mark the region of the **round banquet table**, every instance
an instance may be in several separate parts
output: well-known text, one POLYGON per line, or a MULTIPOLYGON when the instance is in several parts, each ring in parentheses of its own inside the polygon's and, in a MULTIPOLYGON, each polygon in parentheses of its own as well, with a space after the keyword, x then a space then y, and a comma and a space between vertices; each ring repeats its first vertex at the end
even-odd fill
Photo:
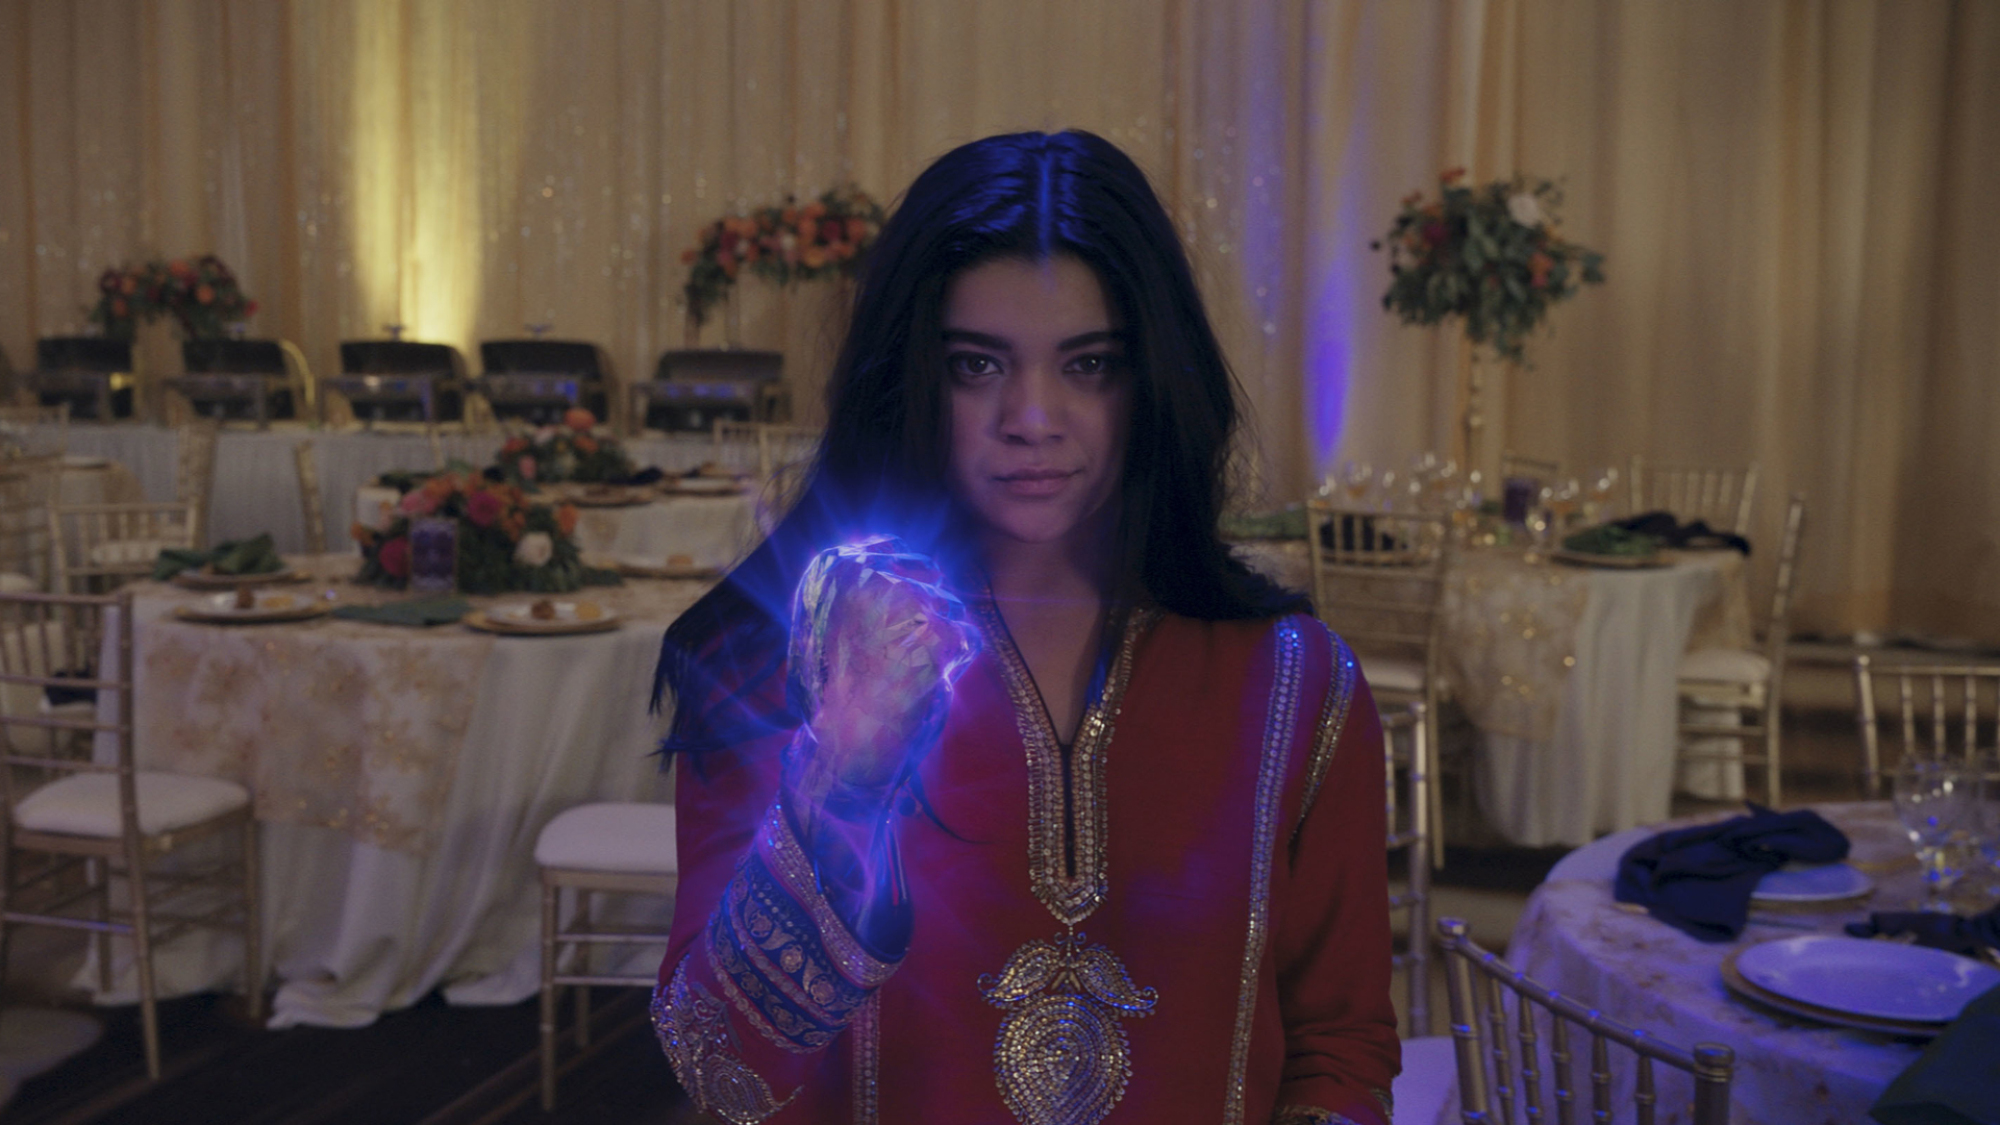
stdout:
MULTIPOLYGON (((1747 647, 1752 640, 1744 556, 1734 551, 1666 552, 1670 565, 1641 569, 1580 568, 1513 549, 1476 549, 1453 553, 1444 579, 1441 662, 1449 692, 1481 734, 1474 786, 1483 816, 1509 841, 1525 846, 1582 845, 1602 834, 1666 820, 1677 779, 1678 666, 1683 653, 1698 647, 1747 647)), ((1249 541, 1234 548, 1245 561, 1288 587, 1311 590, 1308 546, 1302 541, 1249 541)))
MULTIPOLYGON (((179 620, 171 611, 204 596, 157 582, 134 586, 135 752, 140 767, 227 778, 251 787, 261 828, 264 943, 277 981, 271 1025, 361 1026, 440 987, 452 1003, 512 1003, 537 990, 539 885, 531 853, 540 828, 564 808, 592 801, 670 800, 669 780, 652 757, 666 717, 647 712, 661 632, 709 586, 690 581, 631 581, 563 596, 597 601, 622 618, 617 630, 574 636, 502 637, 453 624, 420 629, 323 617, 296 623, 212 625, 179 620)), ((163 996, 238 985, 241 949, 230 936, 194 932, 166 947, 156 959, 163 996)), ((351 555, 291 560, 314 573, 314 582, 290 587, 309 597, 333 589, 344 603, 378 603, 401 595, 341 581, 358 563, 351 555)), ((102 1002, 127 1002, 137 995, 128 952, 102 1002)), ((87 963, 76 984, 95 988, 95 967, 87 963)), ((530 597, 470 598, 475 607, 530 597)))
MULTIPOLYGON (((1737 997, 1722 983, 1721 964, 1733 951, 1810 932, 1839 933, 1845 922, 1863 920, 1869 911, 1911 909, 1921 896, 1918 874, 1907 837, 1886 801, 1813 806, 1851 840, 1850 861, 1876 881, 1871 897, 1811 911, 1792 906, 1781 913, 1752 905, 1752 922, 1736 942, 1708 944, 1614 902, 1611 889, 1618 861, 1629 847, 1653 833, 1717 818, 1680 821, 1611 835, 1568 855, 1531 896, 1507 951, 1508 962, 1543 985, 1570 995, 1683 1049, 1700 1042, 1721 1042, 1736 1051, 1731 1120, 1738 1125, 1847 1125, 1868 1120, 1866 1111, 1887 1084, 1919 1055, 1922 1043, 1870 1032, 1833 1027, 1777 1012, 1737 997)), ((1663 1095, 1661 1125, 1685 1121, 1684 1109, 1663 1095)), ((1619 1104, 1629 1104, 1631 1074, 1623 1073, 1619 1104)))

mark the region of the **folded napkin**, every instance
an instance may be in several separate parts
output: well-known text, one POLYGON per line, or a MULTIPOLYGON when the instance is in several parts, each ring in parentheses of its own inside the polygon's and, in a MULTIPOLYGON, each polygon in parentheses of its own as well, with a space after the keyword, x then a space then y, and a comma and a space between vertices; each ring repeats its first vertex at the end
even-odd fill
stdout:
POLYGON ((1884 1090, 1870 1110, 1870 1116, 1883 1125, 2000 1125, 2000 1080, 1996 1080, 1996 1059, 2000 1059, 2000 987, 1992 988, 1970 1002, 1936 1040, 1884 1090))
POLYGON ((624 477, 606 482, 619 485, 638 486, 654 484, 664 479, 665 475, 664 471, 656 466, 641 469, 624 477))
POLYGON ((1834 862, 1848 855, 1849 840, 1836 828, 1810 810, 1781 813, 1748 802, 1751 813, 1722 822, 1663 833, 1637 843, 1621 858, 1613 892, 1616 900, 1645 906, 1654 917, 1707 942, 1734 940, 1747 924, 1749 899, 1760 879, 1789 862, 1834 862))
POLYGON ((1874 912, 1867 922, 1848 923, 1847 933, 1856 937, 1915 935, 1916 944, 1973 957, 1980 957, 1984 948, 2000 949, 2000 906, 1980 914, 1968 917, 1932 912, 1874 912))
POLYGON ((412 627, 424 627, 458 622, 471 610, 470 603, 462 597, 449 596, 391 602, 378 605, 346 605, 335 609, 332 615, 345 619, 412 627))
POLYGON ((1725 547, 1737 550, 1747 556, 1751 553, 1751 544, 1742 536, 1714 530, 1701 519, 1682 524, 1670 513, 1665 511, 1654 511, 1640 514, 1614 522, 1611 526, 1655 537, 1668 546, 1676 548, 1725 547))
POLYGON ((207 551, 173 548, 158 551, 152 574, 153 580, 164 581, 186 570, 211 567, 217 575, 252 575, 278 572, 284 570, 284 563, 276 551, 271 535, 264 533, 250 539, 227 541, 207 551))

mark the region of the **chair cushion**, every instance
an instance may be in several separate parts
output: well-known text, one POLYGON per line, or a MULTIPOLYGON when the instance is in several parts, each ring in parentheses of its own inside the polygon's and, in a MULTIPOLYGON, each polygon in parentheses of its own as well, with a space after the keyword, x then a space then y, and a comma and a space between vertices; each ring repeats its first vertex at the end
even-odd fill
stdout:
POLYGON ((540 831, 534 851, 535 860, 541 867, 639 874, 669 874, 678 873, 675 808, 670 805, 635 803, 594 803, 575 807, 558 814, 540 831))
POLYGON ((1371 689, 1377 692, 1389 691, 1417 694, 1424 690, 1424 665, 1413 659, 1390 656, 1366 656, 1361 658, 1361 669, 1371 689))
POLYGON ((1678 669, 1678 678, 1685 680, 1717 681, 1744 684, 1762 683, 1769 679, 1770 665, 1768 657, 1756 652, 1733 649, 1713 648, 1689 652, 1683 658, 1678 669))
POLYGON ((1402 1072, 1393 1080, 1394 1122, 1426 1125, 1457 1117, 1456 1113, 1447 1114, 1447 1107, 1455 1105, 1458 1095, 1458 1080, 1453 1039, 1448 1036, 1428 1036, 1402 1040, 1402 1072))
MULTIPOLYGON (((20 802, 14 815, 17 825, 26 830, 101 838, 117 837, 121 831, 116 775, 107 773, 75 774, 45 785, 20 802)), ((141 832, 150 835, 182 829, 249 804, 249 793, 239 784, 218 779, 140 770, 135 777, 141 832)))
POLYGON ((27 575, 11 572, 0 572, 0 593, 31 592, 38 592, 42 590, 42 585, 27 575))
POLYGON ((114 539, 91 545, 87 553, 88 562, 95 566, 133 565, 152 562, 163 549, 185 547, 183 542, 160 539, 114 539))

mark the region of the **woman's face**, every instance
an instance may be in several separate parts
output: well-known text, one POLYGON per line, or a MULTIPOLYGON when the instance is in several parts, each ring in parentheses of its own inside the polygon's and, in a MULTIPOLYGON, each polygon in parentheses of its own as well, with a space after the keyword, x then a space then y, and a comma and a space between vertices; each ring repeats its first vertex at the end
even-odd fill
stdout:
POLYGON ((990 536, 1025 544, 1061 544, 1103 529, 1114 514, 1124 460, 1132 397, 1126 338, 1095 270, 1074 256, 1060 255, 1044 260, 1000 258, 968 268, 952 280, 945 295, 943 323, 950 411, 950 486, 990 536))

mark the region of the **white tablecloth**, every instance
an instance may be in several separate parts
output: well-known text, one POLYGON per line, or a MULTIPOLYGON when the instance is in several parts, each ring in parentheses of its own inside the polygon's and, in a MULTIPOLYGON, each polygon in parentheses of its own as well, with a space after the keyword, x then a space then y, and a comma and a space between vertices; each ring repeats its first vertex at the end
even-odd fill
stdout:
MULTIPOLYGON (((135 609, 137 757, 142 767, 229 777, 252 787, 262 825, 264 941, 278 985, 271 1025, 359 1026, 440 988, 456 1003, 513 1003, 537 989, 539 887, 531 850, 541 826, 563 809, 588 801, 671 799, 653 753, 665 720, 646 711, 661 632, 707 585, 690 582, 646 582, 582 592, 626 617, 616 632, 567 637, 501 638, 453 625, 420 630, 325 618, 298 624, 211 626, 173 620, 170 611, 195 596, 157 583, 139 586, 135 609)), ((163 994, 237 986, 241 949, 226 936, 195 933, 172 944, 158 959, 163 994)), ((124 1001, 136 994, 128 963, 106 1000, 124 1001)), ((343 583, 336 587, 346 600, 380 600, 381 594, 343 583)), ((327 574, 354 561, 329 557, 315 563, 327 574)), ((76 983, 93 987, 94 970, 88 965, 76 983)))
MULTIPOLYGON (((1884 1087, 1916 1058, 1920 1045, 1874 1033, 1836 1028, 1772 1012, 1735 997, 1723 984, 1720 964, 1733 951, 1815 929, 1828 933, 1872 910, 1907 910, 1917 894, 1917 876, 1907 839, 1885 802, 1817 806, 1818 811, 1850 836, 1851 858, 1878 882, 1874 896, 1863 904, 1843 904, 1824 914, 1773 914, 1791 925, 1753 923, 1735 943, 1705 943, 1644 915, 1624 911, 1612 900, 1611 881, 1619 858, 1646 830, 1605 838, 1568 856, 1532 896, 1514 932, 1506 959, 1537 981, 1683 1049, 1700 1042, 1721 1042, 1737 1052, 1731 1119, 1736 1125, 1807 1125, 1866 1122, 1868 1107, 1884 1087)), ((1660 1125, 1686 1121, 1684 1080, 1663 1078, 1660 1125)), ((1617 1071, 1619 1105, 1630 1106, 1632 1074, 1629 1066, 1617 1071)))
MULTIPOLYGON (((1680 552, 1672 566, 1637 570, 1581 568, 1524 558, 1520 552, 1485 550, 1454 555, 1446 580, 1442 664, 1452 691, 1481 731, 1475 788, 1483 815, 1506 839, 1525 846, 1586 843, 1600 834, 1666 819, 1675 782, 1678 663, 1691 644, 1743 646, 1751 641, 1743 556, 1733 551, 1680 552)), ((1237 555, 1283 584, 1310 591, 1310 566, 1304 541, 1238 543, 1237 555)))
POLYGON ((694 566, 727 568, 754 547, 759 537, 754 497, 742 494, 722 496, 675 496, 632 507, 580 508, 576 536, 581 551, 620 562, 648 566, 664 566, 676 555, 688 555, 694 566))
MULTIPOLYGON (((223 431, 218 443, 209 525, 212 543, 270 531, 281 552, 304 550, 303 519, 293 449, 299 441, 312 440, 320 480, 328 546, 337 550, 349 544, 354 491, 384 470, 433 468, 434 456, 430 441, 421 435, 350 431, 315 431, 300 426, 259 431, 223 431)), ((173 429, 135 424, 100 425, 71 424, 67 432, 70 452, 107 457, 128 467, 138 476, 148 500, 175 500, 178 434, 173 429)), ((681 473, 716 458, 712 440, 699 434, 628 439, 625 445, 635 464, 681 473)), ((478 466, 490 464, 503 438, 499 435, 441 437, 444 455, 478 466)))

